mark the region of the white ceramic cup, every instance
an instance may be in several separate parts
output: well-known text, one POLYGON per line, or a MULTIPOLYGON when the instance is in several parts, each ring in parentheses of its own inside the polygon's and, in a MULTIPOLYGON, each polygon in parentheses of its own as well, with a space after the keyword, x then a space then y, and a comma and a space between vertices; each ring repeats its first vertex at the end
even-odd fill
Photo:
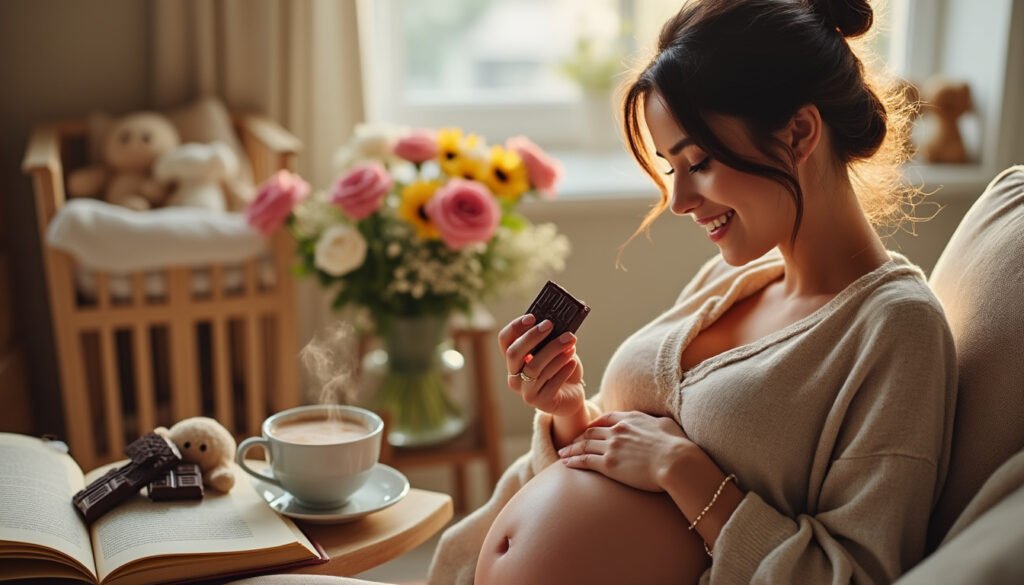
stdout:
POLYGON ((366 482, 379 459, 384 425, 382 419, 371 411, 353 406, 323 405, 311 405, 289 409, 268 417, 261 426, 262 437, 249 437, 239 444, 236 454, 236 461, 243 470, 263 481, 277 485, 287 491, 302 505, 315 508, 334 508, 343 506, 356 491, 366 482), (274 431, 280 425, 307 419, 324 421, 330 416, 347 423, 354 423, 366 429, 366 434, 357 437, 321 443, 302 443, 285 440, 275 435, 274 431), (247 451, 255 445, 263 445, 272 474, 256 471, 246 464, 245 456, 247 451))

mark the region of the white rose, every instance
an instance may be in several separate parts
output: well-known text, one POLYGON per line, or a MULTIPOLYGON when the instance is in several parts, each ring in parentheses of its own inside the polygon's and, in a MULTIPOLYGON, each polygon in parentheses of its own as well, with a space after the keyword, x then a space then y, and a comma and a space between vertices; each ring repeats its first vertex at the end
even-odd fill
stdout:
POLYGON ((390 160, 395 158, 393 154, 394 146, 404 129, 398 127, 381 124, 360 124, 355 129, 353 138, 335 155, 334 166, 340 170, 346 170, 359 161, 368 160, 390 160))
POLYGON ((359 231, 351 227, 343 225, 336 225, 325 230, 318 241, 315 248, 315 264, 317 268, 333 276, 341 276, 361 266, 365 259, 367 250, 367 243, 359 231))

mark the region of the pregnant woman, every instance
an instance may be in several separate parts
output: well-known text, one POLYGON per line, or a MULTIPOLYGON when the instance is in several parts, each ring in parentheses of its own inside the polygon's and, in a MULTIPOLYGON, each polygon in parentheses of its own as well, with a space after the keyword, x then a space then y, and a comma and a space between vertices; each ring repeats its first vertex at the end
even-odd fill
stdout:
POLYGON ((607 365, 599 393, 587 401, 573 334, 563 335, 528 358, 528 353, 551 326, 527 314, 508 323, 498 336, 509 370, 508 386, 537 411, 532 450, 509 468, 487 504, 445 532, 431 568, 430 584, 524 585, 793 584, 889 583, 924 557, 927 520, 946 475, 956 381, 954 346, 941 308, 920 272, 901 255, 887 252, 871 223, 899 217, 908 191, 898 181, 909 119, 895 91, 870 82, 846 39, 867 33, 874 13, 865 0, 707 0, 687 4, 662 30, 655 56, 625 89, 624 126, 631 152, 663 192, 661 202, 642 223, 644 229, 665 209, 693 219, 721 251, 684 287, 675 304, 623 342, 607 365))

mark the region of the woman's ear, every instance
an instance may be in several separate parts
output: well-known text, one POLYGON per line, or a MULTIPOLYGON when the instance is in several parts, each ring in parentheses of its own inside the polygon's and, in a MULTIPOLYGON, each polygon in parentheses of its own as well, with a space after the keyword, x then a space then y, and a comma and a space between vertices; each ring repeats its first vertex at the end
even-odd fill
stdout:
POLYGON ((818 108, 812 103, 801 107, 795 112, 779 138, 789 145, 794 155, 796 164, 799 165, 807 161, 819 144, 823 130, 823 123, 818 108))

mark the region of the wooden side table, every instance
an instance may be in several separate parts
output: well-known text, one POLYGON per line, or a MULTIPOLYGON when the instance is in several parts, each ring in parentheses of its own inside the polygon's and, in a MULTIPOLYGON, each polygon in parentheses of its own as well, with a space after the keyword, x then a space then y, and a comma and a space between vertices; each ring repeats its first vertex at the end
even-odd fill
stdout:
MULTIPOLYGON (((467 374, 471 376, 472 394, 475 398, 477 415, 459 437, 440 445, 427 447, 394 447, 384 441, 381 456, 383 463, 402 470, 441 465, 452 467, 455 486, 453 492, 455 512, 467 512, 468 479, 466 465, 481 458, 486 462, 489 486, 492 490, 504 470, 500 442, 501 432, 494 387, 488 352, 497 345, 495 320, 485 309, 478 307, 468 319, 460 315, 453 318, 452 335, 456 349, 467 356, 467 374)), ((384 412, 385 426, 389 422, 384 412)))
POLYGON ((352 576, 376 567, 396 558, 415 548, 443 529, 453 516, 452 498, 446 494, 412 488, 401 501, 386 509, 372 514, 356 522, 338 525, 306 523, 300 520, 295 521, 309 537, 320 544, 330 556, 330 561, 324 564, 301 567, 289 572, 339 576, 352 576))
MULTIPOLYGON (((447 494, 412 488, 402 500, 387 508, 350 523, 340 524, 319 524, 293 520, 309 538, 321 545, 331 558, 327 563, 296 568, 286 572, 295 573, 340 576, 350 576, 369 570, 396 558, 415 548, 443 529, 453 516, 452 498, 447 494)), ((247 462, 253 469, 266 469, 266 461, 252 459, 247 462)))

